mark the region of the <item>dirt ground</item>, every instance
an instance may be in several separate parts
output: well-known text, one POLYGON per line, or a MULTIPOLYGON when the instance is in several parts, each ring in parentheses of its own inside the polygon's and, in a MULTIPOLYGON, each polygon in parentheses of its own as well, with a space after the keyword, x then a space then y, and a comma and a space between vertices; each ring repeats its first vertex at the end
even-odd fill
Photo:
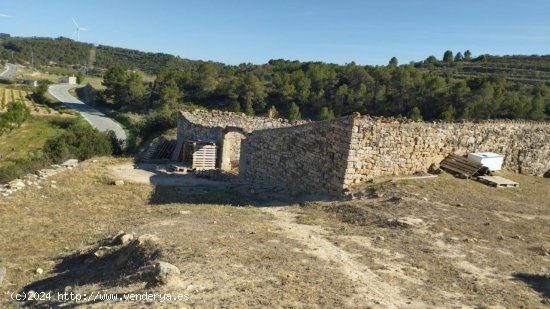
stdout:
MULTIPOLYGON (((56 176, 52 185, 21 191, 0 201, 0 267, 6 267, 6 275, 0 286, 0 306, 15 308, 22 304, 11 300, 8 292, 17 291, 98 293, 182 293, 190 296, 188 300, 136 302, 90 301, 77 303, 69 301, 28 301, 24 305, 37 308, 58 307, 129 308, 141 307, 184 308, 268 307, 289 308, 542 308, 550 306, 550 179, 512 174, 503 175, 520 183, 520 188, 496 189, 471 180, 463 180, 444 175, 434 179, 380 183, 356 188, 357 201, 313 201, 277 207, 259 207, 266 205, 224 186, 186 183, 144 184, 127 179, 124 186, 113 186, 112 182, 131 165, 127 162, 102 157, 97 163, 85 162, 73 170, 56 176), (161 259, 177 266, 181 272, 177 284, 153 287, 140 280, 129 280, 128 274, 104 272, 80 261, 121 230, 139 235, 152 234, 160 239, 161 259), (41 274, 36 273, 37 267, 45 271, 41 274)), ((137 171, 139 178, 147 180, 150 175, 137 171)))

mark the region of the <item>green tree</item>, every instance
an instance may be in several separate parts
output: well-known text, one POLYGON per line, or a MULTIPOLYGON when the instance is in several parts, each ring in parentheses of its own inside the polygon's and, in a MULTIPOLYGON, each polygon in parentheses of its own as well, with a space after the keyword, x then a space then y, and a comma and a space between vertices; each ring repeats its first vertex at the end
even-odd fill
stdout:
POLYGON ((472 59, 472 52, 471 54, 470 50, 466 50, 464 54, 464 60, 467 61, 471 61, 472 59))
POLYGON ((141 75, 137 73, 130 73, 127 82, 128 94, 130 98, 130 103, 138 106, 142 104, 146 90, 145 86, 142 79, 141 75))
POLYGON ((459 62, 464 60, 464 57, 461 52, 459 52, 455 55, 454 60, 455 62, 459 62))
POLYGON ((453 54, 451 50, 447 50, 447 52, 446 50, 443 56, 443 62, 447 63, 451 63, 453 60, 453 54))
POLYGON ((398 59, 396 57, 392 57, 389 62, 388 65, 389 68, 396 68, 398 64, 398 59))
POLYGON ((448 105, 447 109, 441 114, 441 119, 445 122, 449 122, 449 123, 454 121, 455 111, 454 107, 452 105, 448 105))
POLYGON ((176 107, 180 101, 182 99, 183 95, 178 86, 174 78, 166 81, 160 91, 160 106, 171 109, 176 107))
POLYGON ((531 109, 529 112, 528 118, 532 120, 540 121, 544 120, 545 116, 545 106, 543 97, 540 95, 536 95, 532 100, 531 109))
POLYGON ((422 115, 420 110, 418 107, 414 106, 411 110, 409 114, 409 118, 414 121, 422 121, 422 115))
POLYGON ((317 116, 317 120, 321 120, 334 119, 335 117, 334 112, 327 107, 322 107, 317 116))
POLYGON ((104 95, 107 100, 111 100, 114 104, 120 106, 124 105, 129 102, 129 98, 127 84, 128 76, 126 72, 123 67, 119 65, 116 65, 108 68, 104 75, 103 86, 105 86, 104 95))
POLYGON ((296 103, 292 102, 289 108, 288 114, 287 118, 292 121, 301 119, 301 115, 299 107, 296 103))
POLYGON ((82 84, 84 80, 84 76, 82 72, 80 71, 76 73, 77 84, 82 84))
POLYGON ((231 105, 230 108, 231 111, 237 113, 241 113, 241 108, 240 103, 236 100, 234 100, 231 105))
POLYGON ((197 76, 196 80, 198 92, 198 96, 206 97, 211 94, 215 91, 219 83, 218 78, 218 71, 214 63, 210 62, 205 62, 200 65, 197 71, 197 76))
POLYGON ((255 112, 253 105, 251 97, 247 98, 247 99, 245 103, 245 111, 246 115, 251 116, 252 116, 256 113, 255 112))

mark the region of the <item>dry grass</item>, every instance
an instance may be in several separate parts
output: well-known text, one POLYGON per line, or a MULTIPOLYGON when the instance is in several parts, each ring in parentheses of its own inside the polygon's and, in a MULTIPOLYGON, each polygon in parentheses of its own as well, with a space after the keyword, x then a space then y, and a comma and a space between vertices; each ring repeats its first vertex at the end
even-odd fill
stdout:
MULTIPOLYGON (((352 292, 350 284, 326 263, 318 261, 299 250, 301 244, 281 236, 277 227, 273 226, 270 215, 256 208, 218 205, 199 205, 176 203, 151 205, 150 200, 155 191, 152 186, 133 184, 114 186, 106 175, 106 165, 118 162, 111 159, 103 159, 97 163, 84 163, 75 170, 59 175, 55 178, 57 188, 49 188, 26 190, 0 201, 0 222, 11 222, 0 230, 0 265, 7 267, 7 275, 0 289, 0 296, 6 301, 4 292, 22 289, 26 285, 41 279, 57 275, 53 270, 63 257, 96 245, 101 240, 122 230, 139 234, 156 234, 162 239, 164 259, 178 266, 184 275, 183 283, 177 290, 190 294, 192 298, 187 304, 203 307, 268 306, 284 306, 297 307, 313 304, 323 307, 342 307, 346 295, 352 292), (38 266, 46 272, 42 277, 33 273, 38 266)), ((94 282, 83 286, 77 282, 58 282, 51 290, 76 285, 80 290, 122 292, 144 290, 144 284, 122 287, 107 287, 101 282, 94 282)))
MULTIPOLYGON (((157 288, 154 292, 187 293, 192 299, 184 303, 153 303, 154 307, 315 307, 381 307, 398 299, 425 307, 485 307, 494 306, 536 308, 548 302, 548 250, 550 246, 550 202, 549 180, 512 174, 506 175, 522 184, 518 189, 497 190, 472 181, 456 179, 445 175, 437 179, 398 183, 386 183, 361 189, 373 195, 372 199, 344 202, 312 202, 280 208, 265 209, 214 204, 193 204, 184 196, 172 195, 163 202, 155 198, 157 194, 177 190, 137 184, 113 186, 107 172, 107 165, 120 164, 121 160, 102 158, 98 163, 84 163, 74 170, 56 176, 56 188, 24 190, 0 202, 0 222, 7 222, 0 231, 0 264, 8 269, 0 294, 5 302, 5 291, 20 290, 31 283, 48 282, 50 291, 63 290, 65 286, 74 286, 78 292, 104 291, 114 293, 150 291, 142 281, 125 284, 115 278, 108 282, 84 276, 69 281, 54 269, 72 254, 88 250, 121 230, 138 234, 153 234, 161 238, 162 259, 179 267, 182 273, 179 285, 157 288), (387 221, 404 217, 423 219, 418 226, 407 227, 387 221), (392 292, 379 301, 370 295, 370 289, 392 292), (46 270, 42 276, 33 272, 38 266, 46 270)), ((117 303, 116 307, 135 307, 135 303, 117 303)), ((97 303, 91 305, 101 308, 109 304, 97 303)))

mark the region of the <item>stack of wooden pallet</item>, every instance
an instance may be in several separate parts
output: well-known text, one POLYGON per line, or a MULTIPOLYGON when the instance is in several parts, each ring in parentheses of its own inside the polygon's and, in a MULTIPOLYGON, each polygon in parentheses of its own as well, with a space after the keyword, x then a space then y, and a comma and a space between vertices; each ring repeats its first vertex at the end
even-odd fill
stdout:
POLYGON ((467 159, 467 158, 455 154, 451 154, 440 163, 440 167, 446 170, 461 177, 468 179, 472 177, 482 175, 488 173, 488 170, 481 164, 467 159))

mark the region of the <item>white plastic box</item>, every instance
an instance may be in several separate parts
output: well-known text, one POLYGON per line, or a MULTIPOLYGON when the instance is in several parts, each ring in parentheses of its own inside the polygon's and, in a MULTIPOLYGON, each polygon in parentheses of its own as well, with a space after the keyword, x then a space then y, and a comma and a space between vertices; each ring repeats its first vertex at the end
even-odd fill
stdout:
POLYGON ((468 159, 475 162, 479 163, 486 167, 491 171, 498 171, 502 169, 503 159, 504 161, 504 156, 496 153, 488 152, 480 152, 476 153, 468 153, 468 159))

